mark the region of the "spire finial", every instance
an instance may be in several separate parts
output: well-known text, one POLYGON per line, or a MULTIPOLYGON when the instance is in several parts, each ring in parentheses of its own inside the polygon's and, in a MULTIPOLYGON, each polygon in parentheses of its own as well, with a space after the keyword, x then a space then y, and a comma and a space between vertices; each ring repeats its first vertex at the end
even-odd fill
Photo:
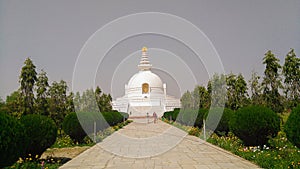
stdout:
POLYGON ((142 49, 142 52, 147 52, 148 49, 146 49, 148 48, 144 46, 142 49))
POLYGON ((149 59, 148 58, 147 51, 148 51, 147 47, 143 47, 142 50, 142 56, 140 62, 140 64, 138 66, 141 71, 143 71, 150 70, 152 66, 150 63, 149 59))

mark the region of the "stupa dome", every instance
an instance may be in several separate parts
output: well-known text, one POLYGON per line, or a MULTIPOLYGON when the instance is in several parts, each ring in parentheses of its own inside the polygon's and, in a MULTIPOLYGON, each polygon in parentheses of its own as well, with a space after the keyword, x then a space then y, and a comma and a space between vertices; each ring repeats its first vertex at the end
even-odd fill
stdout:
POLYGON ((128 88, 141 88, 143 84, 148 83, 150 87, 155 88, 163 88, 163 83, 159 76, 153 73, 149 70, 147 71, 140 71, 133 76, 131 78, 128 83, 128 88))

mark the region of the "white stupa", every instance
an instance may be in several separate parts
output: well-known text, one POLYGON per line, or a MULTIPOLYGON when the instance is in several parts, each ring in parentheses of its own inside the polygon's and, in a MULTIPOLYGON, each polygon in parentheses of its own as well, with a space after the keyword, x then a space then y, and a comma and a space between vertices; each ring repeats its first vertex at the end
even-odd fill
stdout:
POLYGON ((119 111, 128 113, 130 117, 143 117, 148 115, 152 116, 154 111, 160 118, 164 112, 173 110, 175 108, 180 108, 180 100, 172 96, 167 95, 166 90, 166 84, 162 82, 161 78, 157 75, 150 71, 152 66, 149 61, 147 53, 147 48, 143 46, 142 51, 142 55, 140 63, 138 66, 139 72, 132 76, 127 85, 125 85, 125 95, 112 101, 112 105, 113 109, 119 111))

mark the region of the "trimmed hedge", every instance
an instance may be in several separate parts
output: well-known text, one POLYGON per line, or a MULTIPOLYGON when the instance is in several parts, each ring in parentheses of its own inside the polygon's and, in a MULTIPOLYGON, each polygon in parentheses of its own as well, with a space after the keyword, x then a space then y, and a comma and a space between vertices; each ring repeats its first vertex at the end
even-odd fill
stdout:
POLYGON ((87 134, 86 133, 82 127, 77 117, 76 113, 69 113, 64 119, 62 127, 64 132, 68 135, 69 135, 73 142, 77 142, 81 143, 87 134))
POLYGON ((175 121, 176 120, 178 115, 180 111, 180 108, 175 108, 173 111, 169 111, 164 113, 163 117, 166 119, 170 120, 170 117, 172 121, 175 121))
POLYGON ((226 108, 222 109, 224 108, 215 107, 217 108, 212 108, 208 111, 206 112, 205 116, 206 120, 209 112, 209 118, 211 119, 207 120, 206 127, 206 128, 214 131, 219 136, 228 134, 229 130, 229 122, 232 117, 234 113, 231 109, 226 108), (218 121, 217 127, 216 125, 216 121, 218 121))
POLYGON ((57 135, 57 128, 54 122, 51 118, 42 115, 32 114, 28 114, 30 115, 23 116, 20 120, 24 127, 25 127, 25 131, 28 137, 29 141, 28 147, 26 149, 26 155, 32 154, 30 155, 34 157, 42 155, 42 154, 46 149, 50 147, 55 143, 57 135))
POLYGON ((63 122, 63 129, 66 134, 70 136, 73 141, 76 142, 82 143, 84 139, 84 137, 94 132, 94 123, 96 123, 96 132, 103 130, 109 127, 110 126, 114 126, 121 122, 126 121, 128 118, 128 114, 115 111, 111 112, 85 112, 71 113, 66 116, 63 122))
POLYGON ((202 109, 202 108, 198 110, 198 114, 195 122, 194 127, 196 127, 200 129, 203 127, 203 120, 205 116, 206 113, 207 115, 208 110, 206 109, 202 109))
POLYGON ((0 168, 1 168, 12 165, 18 158, 23 156, 25 154, 25 150, 28 141, 27 136, 24 131, 24 128, 20 122, 16 119, 15 118, 4 113, 0 113, 0 164, 0 168))
POLYGON ((176 121, 184 125, 190 126, 194 126, 195 123, 198 115, 198 110, 194 109, 182 109, 179 113, 177 117, 176 121))
POLYGON ((286 123, 284 126, 284 130, 286 134, 289 141, 293 143, 293 144, 299 148, 300 148, 300 105, 298 106, 292 110, 291 114, 290 114, 286 123))
POLYGON ((275 137, 280 129, 280 120, 279 116, 270 109, 265 107, 255 106, 247 106, 249 107, 240 108, 232 117, 229 124, 230 124, 230 130, 238 137, 243 141, 246 146, 252 145, 253 146, 259 145, 261 146, 267 144, 269 138, 274 137, 275 137))

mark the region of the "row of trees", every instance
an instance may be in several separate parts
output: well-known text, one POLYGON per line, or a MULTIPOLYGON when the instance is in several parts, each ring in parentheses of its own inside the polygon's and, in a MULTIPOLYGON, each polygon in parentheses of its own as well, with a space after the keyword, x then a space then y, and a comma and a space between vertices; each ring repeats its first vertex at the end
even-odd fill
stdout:
POLYGON ((68 92, 68 87, 66 82, 62 80, 58 82, 54 80, 50 86, 46 72, 42 70, 40 73, 37 73, 36 68, 31 59, 27 58, 24 63, 19 78, 20 86, 18 90, 12 93, 6 97, 6 101, 0 100, 0 111, 9 114, 18 118, 20 118, 25 115, 32 114, 38 114, 50 117, 54 120, 58 128, 62 129, 61 128, 62 123, 65 116, 71 112, 80 111, 86 111, 91 110, 95 112, 102 111, 109 111, 112 109, 111 104, 112 97, 108 94, 102 93, 101 89, 98 86, 95 91, 91 89, 86 90, 81 96, 78 91, 74 97, 73 92, 68 92), (88 100, 96 100, 95 108, 91 109, 91 104, 88 100))
POLYGON ((208 83, 207 87, 201 86, 196 86, 192 92, 187 91, 181 98, 182 106, 184 108, 209 108, 212 103, 215 106, 220 106, 224 105, 228 108, 235 110, 250 104, 255 105, 261 105, 269 107, 275 112, 280 113, 284 111, 284 109, 290 109, 297 106, 300 101, 300 58, 297 57, 293 49, 291 49, 286 56, 284 64, 281 66, 278 59, 270 50, 266 52, 263 61, 265 68, 263 77, 258 76, 256 72, 253 72, 248 85, 242 74, 234 75, 236 74, 220 75, 215 74, 208 83), (248 89, 250 90, 251 94, 248 94, 248 89))
POLYGON ((91 88, 92 89, 88 89, 82 93, 82 96, 78 91, 75 95, 74 100, 75 109, 76 111, 85 112, 99 112, 97 111, 103 112, 107 112, 112 111, 112 107, 111 104, 112 98, 110 94, 104 94, 98 85, 95 90, 95 91, 91 88))

